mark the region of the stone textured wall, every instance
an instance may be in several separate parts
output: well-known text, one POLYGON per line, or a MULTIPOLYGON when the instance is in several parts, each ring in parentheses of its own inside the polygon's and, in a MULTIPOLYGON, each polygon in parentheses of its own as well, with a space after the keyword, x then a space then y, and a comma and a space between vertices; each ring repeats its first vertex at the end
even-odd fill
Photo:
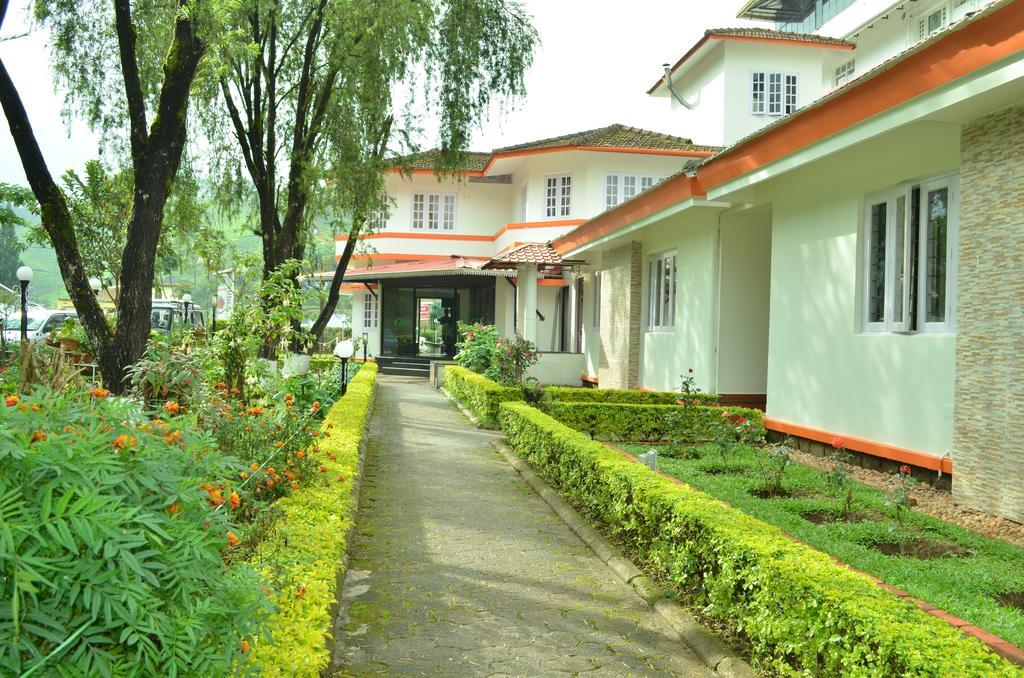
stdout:
POLYGON ((1024 105, 995 113, 965 124, 962 129, 960 190, 961 202, 958 271, 953 494, 959 503, 1024 522, 1024 150, 1024 105))
POLYGON ((602 273, 601 294, 599 385, 603 388, 630 389, 639 384, 641 334, 641 309, 642 251, 640 242, 631 242, 625 245, 603 253, 600 269, 602 273))

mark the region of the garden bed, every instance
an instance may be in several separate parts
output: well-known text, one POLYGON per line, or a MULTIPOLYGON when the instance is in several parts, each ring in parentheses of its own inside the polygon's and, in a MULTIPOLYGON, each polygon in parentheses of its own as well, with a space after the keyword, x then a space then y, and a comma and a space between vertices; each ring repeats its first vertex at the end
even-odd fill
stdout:
MULTIPOLYGON (((628 548, 644 566, 667 581, 686 590, 707 615, 729 624, 749 641, 753 658, 761 668, 780 673, 803 672, 813 675, 923 675, 941 672, 947 675, 1019 675, 1018 669, 972 638, 913 604, 884 590, 867 577, 838 565, 829 557, 785 536, 779 529, 690 486, 675 483, 523 403, 503 403, 500 410, 502 428, 516 452, 529 461, 570 500, 628 548)), ((745 502, 779 506, 808 499, 755 500, 742 485, 734 493, 745 502)), ((977 551, 1012 547, 977 543, 981 538, 967 533, 962 540, 977 551)), ((803 522, 809 530, 826 529, 790 513, 789 520, 803 522)), ((947 587, 965 575, 935 577, 947 587)), ((713 476, 728 484, 727 476, 713 476)))
MULTIPOLYGON (((699 456, 693 459, 674 459, 659 455, 659 469, 698 489, 703 490, 754 517, 777 526, 795 538, 1019 646, 1024 645, 1024 613, 1000 600, 1001 595, 1024 590, 1024 550, 949 524, 912 509, 900 529, 888 494, 882 490, 853 483, 853 514, 845 517, 841 501, 832 496, 823 471, 795 462, 785 472, 783 488, 787 497, 760 498, 757 491, 765 484, 756 459, 764 450, 741 445, 732 455, 725 473, 719 454, 710 446, 694 449, 699 456)), ((648 451, 649 445, 623 445, 619 447, 633 455, 648 451)))

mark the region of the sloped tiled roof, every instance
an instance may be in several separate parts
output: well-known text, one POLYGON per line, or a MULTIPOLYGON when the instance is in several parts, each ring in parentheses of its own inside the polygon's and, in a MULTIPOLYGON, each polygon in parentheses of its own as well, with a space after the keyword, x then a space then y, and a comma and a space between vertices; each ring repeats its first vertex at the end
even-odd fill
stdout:
POLYGON ((806 43, 818 43, 826 46, 849 47, 854 47, 854 43, 841 39, 816 34, 791 32, 762 28, 744 27, 740 28, 717 28, 705 30, 705 37, 712 37, 718 36, 788 41, 794 41, 806 43))
MULTIPOLYGON (((442 154, 440 149, 435 148, 398 157, 392 159, 392 165, 397 168, 405 170, 433 170, 439 165, 442 154)), ((479 172, 483 170, 491 156, 489 152, 468 151, 466 155, 463 171, 472 172, 479 172)))
POLYGON ((517 151, 570 146, 588 147, 631 148, 649 150, 671 150, 701 152, 716 152, 718 147, 695 144, 691 139, 665 134, 619 124, 613 124, 605 127, 587 130, 497 149, 494 153, 498 154, 517 151))
POLYGON ((485 266, 490 260, 486 257, 466 257, 458 255, 452 255, 448 258, 419 260, 347 270, 344 280, 349 281, 360 282, 380 279, 440 275, 503 275, 494 271, 484 271, 485 266))
POLYGON ((519 264, 558 265, 562 263, 562 259, 554 249, 545 243, 527 243, 495 256, 484 268, 502 268, 513 267, 519 264))

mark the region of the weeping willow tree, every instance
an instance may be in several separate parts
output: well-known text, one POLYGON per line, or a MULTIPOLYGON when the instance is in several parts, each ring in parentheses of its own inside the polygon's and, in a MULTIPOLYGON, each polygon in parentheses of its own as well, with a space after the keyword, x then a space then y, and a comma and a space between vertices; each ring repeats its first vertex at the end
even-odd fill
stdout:
POLYGON ((314 340, 320 337, 336 307, 340 286, 354 249, 373 211, 388 207, 382 184, 391 150, 414 150, 416 111, 436 115, 440 122, 436 145, 442 150, 440 172, 461 167, 473 129, 483 121, 494 104, 504 104, 524 93, 524 75, 532 60, 538 36, 519 2, 495 0, 242 0, 239 24, 218 53, 218 75, 206 90, 206 97, 224 107, 205 106, 206 121, 225 195, 257 204, 265 277, 289 259, 303 259, 313 213, 338 215, 350 237, 335 271, 326 303, 313 326, 314 340))
MULTIPOLYGON (((105 384, 116 393, 124 390, 125 369, 141 357, 150 331, 151 298, 157 251, 166 209, 185 148, 189 102, 202 61, 232 18, 238 0, 35 0, 35 20, 49 30, 56 83, 67 93, 65 114, 85 118, 115 149, 122 145, 129 162, 131 189, 121 260, 121 287, 115 324, 109 325, 89 286, 81 239, 65 193, 55 180, 40 149, 29 117, 5 64, 0 60, 0 101, 32 192, 40 207, 41 225, 54 248, 63 280, 96 353, 105 384)), ((0 0, 0 28, 8 8, 8 0, 0 0)))

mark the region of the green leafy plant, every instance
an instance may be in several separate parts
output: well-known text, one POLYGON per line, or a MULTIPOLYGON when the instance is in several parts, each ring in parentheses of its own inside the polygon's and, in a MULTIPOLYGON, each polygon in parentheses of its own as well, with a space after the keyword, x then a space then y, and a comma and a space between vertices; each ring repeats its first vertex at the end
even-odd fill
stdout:
POLYGON ((845 442, 840 438, 835 438, 832 442, 833 452, 830 456, 832 465, 825 475, 826 483, 832 493, 842 500, 842 515, 847 516, 852 515, 853 505, 853 483, 849 461, 850 457, 845 448, 845 442))
POLYGON ((538 349, 534 343, 516 335, 513 339, 499 338, 495 350, 495 361, 486 374, 499 383, 506 386, 512 386, 520 384, 527 369, 538 362, 539 356, 538 349))
POLYGON ((156 426, 132 401, 110 398, 102 388, 89 395, 55 393, 43 390, 28 398, 8 397, 0 420, 0 601, 0 673, 18 675, 42 665, 39 675, 224 675, 241 660, 240 643, 258 636, 266 610, 259 580, 251 567, 227 568, 222 558, 234 539, 231 511, 224 508, 225 479, 234 475, 235 461, 214 452, 212 440, 185 417, 173 426, 156 426))
POLYGON ((456 345, 457 352, 455 358, 456 363, 465 368, 481 374, 487 373, 495 363, 497 343, 500 336, 495 325, 485 325, 477 322, 471 325, 459 322, 457 328, 459 339, 456 345))
POLYGON ((784 482, 785 474, 792 461, 788 446, 782 445, 771 445, 766 448, 758 451, 755 458, 762 477, 761 493, 767 496, 777 496, 785 493, 784 482))
POLYGON ((533 377, 528 377, 521 385, 523 396, 523 400, 531 405, 538 406, 548 397, 538 380, 533 377))
POLYGON ((909 465, 903 464, 890 480, 895 487, 889 495, 888 503, 893 508, 895 517, 897 521, 899 535, 902 540, 906 535, 907 519, 914 503, 909 493, 918 482, 911 474, 912 470, 909 465))
POLYGON ((207 376, 202 367, 199 355, 171 345, 165 337, 158 333, 152 333, 145 353, 142 359, 127 369, 128 378, 135 392, 147 402, 157 407, 167 401, 173 401, 184 407, 190 407, 201 402, 207 392, 206 384, 207 376))

